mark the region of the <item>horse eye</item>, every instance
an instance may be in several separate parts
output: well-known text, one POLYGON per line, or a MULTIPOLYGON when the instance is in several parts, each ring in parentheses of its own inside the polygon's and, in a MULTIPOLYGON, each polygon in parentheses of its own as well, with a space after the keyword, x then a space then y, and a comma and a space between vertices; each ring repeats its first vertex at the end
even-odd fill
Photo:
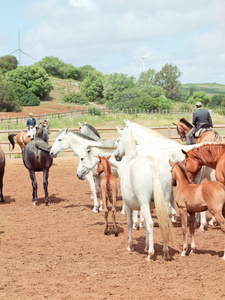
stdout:
POLYGON ((85 158, 81 158, 81 161, 85 160, 83 159, 85 158))

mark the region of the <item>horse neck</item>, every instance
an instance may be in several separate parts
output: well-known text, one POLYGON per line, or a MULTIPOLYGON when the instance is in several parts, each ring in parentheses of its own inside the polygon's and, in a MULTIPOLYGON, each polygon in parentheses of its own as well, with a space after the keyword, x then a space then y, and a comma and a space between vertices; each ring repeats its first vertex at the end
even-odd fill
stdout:
POLYGON ((129 160, 138 156, 137 149, 134 138, 133 138, 132 134, 126 134, 123 141, 124 145, 125 153, 127 160, 129 160))
POLYGON ((183 173, 179 166, 175 166, 173 170, 173 173, 175 173, 176 180, 178 189, 182 186, 184 185, 188 185, 189 184, 187 179, 183 173))
POLYGON ((198 160, 201 165, 205 165, 209 167, 215 168, 219 160, 224 153, 225 149, 225 145, 221 144, 208 144, 210 145, 205 145, 195 148, 193 148, 190 154, 192 155, 193 152, 193 156, 198 159, 198 160))
POLYGON ((105 175, 107 176, 111 175, 111 166, 108 160, 103 158, 101 161, 101 163, 102 163, 105 175))

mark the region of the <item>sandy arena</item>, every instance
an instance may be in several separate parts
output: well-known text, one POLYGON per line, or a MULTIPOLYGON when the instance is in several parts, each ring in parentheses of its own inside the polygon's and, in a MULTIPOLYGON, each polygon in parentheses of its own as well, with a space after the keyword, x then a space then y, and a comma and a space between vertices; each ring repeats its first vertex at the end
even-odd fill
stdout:
MULTIPOLYGON (((44 205, 44 194, 42 184, 42 173, 37 173, 39 206, 32 206, 32 187, 28 171, 24 166, 21 158, 15 159, 7 159, 6 169, 4 179, 4 192, 6 204, 0 204, 0 235, 1 247, 0 270, 0 300, 36 300, 49 299, 53 300, 114 299, 172 299, 187 300, 212 299, 216 300, 225 299, 225 263, 222 259, 224 247, 224 237, 219 227, 213 226, 203 233, 196 231, 196 239, 197 253, 184 258, 180 256, 182 245, 182 238, 179 218, 174 227, 175 239, 170 245, 171 261, 165 261, 162 257, 162 241, 154 212, 153 216, 155 224, 154 234, 155 248, 156 253, 154 261, 147 262, 144 250, 145 242, 145 230, 133 231, 135 251, 131 253, 126 250, 128 238, 126 222, 126 215, 121 215, 122 199, 119 191, 118 210, 116 217, 119 233, 118 238, 112 234, 112 217, 109 213, 110 233, 107 237, 103 234, 104 226, 104 217, 103 212, 96 214, 92 213, 93 203, 88 182, 77 180, 76 171, 78 160, 77 156, 54 158, 54 165, 50 168, 49 185, 50 206, 44 205)), ((211 215, 207 214, 208 220, 211 215)))

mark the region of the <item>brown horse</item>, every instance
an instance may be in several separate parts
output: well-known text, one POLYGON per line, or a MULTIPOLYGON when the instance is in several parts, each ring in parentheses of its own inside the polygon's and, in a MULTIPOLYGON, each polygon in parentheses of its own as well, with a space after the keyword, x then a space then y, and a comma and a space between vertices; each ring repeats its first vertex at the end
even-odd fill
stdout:
MULTIPOLYGON (((217 132, 206 124, 205 127, 200 128, 195 134, 195 143, 208 142, 213 142, 211 141, 218 142, 222 142, 222 138, 217 132)), ((186 136, 189 131, 193 128, 193 125, 188 122, 185 118, 181 118, 178 123, 172 123, 176 126, 177 130, 178 135, 179 134, 181 141, 186 141, 186 136)))
MULTIPOLYGON (((187 240, 187 215, 189 212, 190 218, 190 232, 192 237, 191 248, 191 253, 195 252, 196 247, 194 239, 195 225, 194 227, 195 219, 195 213, 204 211, 209 210, 213 215, 219 224, 223 233, 225 238, 225 186, 217 181, 211 181, 202 183, 198 185, 191 182, 187 175, 186 170, 181 167, 180 163, 174 164, 170 159, 169 162, 172 168, 173 185, 178 187, 177 194, 175 200, 180 212, 181 218, 183 238, 183 250, 181 254, 182 256, 186 256, 188 247, 187 240)), ((225 248, 224 250, 223 260, 225 260, 225 248)))
POLYGON ((1 147, 0 148, 0 194, 1 202, 4 203, 5 203, 5 201, 3 195, 3 179, 5 168, 5 155, 1 147))
POLYGON ((112 202, 112 209, 113 225, 115 236, 119 235, 118 234, 116 224, 116 209, 117 191, 117 187, 116 178, 112 175, 111 170, 111 166, 109 160, 110 156, 107 157, 103 156, 102 157, 98 155, 99 159, 98 165, 96 171, 99 175, 104 172, 105 174, 103 178, 102 177, 100 186, 101 190, 101 196, 102 198, 105 215, 105 227, 104 234, 108 235, 108 205, 107 201, 108 199, 111 204, 112 202))
MULTIPOLYGON (((17 143, 20 147, 23 152, 25 145, 29 143, 31 140, 30 134, 28 130, 23 130, 16 134, 10 134, 8 135, 8 139, 12 145, 13 150, 15 146, 15 142, 14 137, 16 137, 16 141, 17 143)), ((48 129, 49 131, 49 125, 48 120, 44 120, 44 121, 40 123, 37 129, 37 131, 35 137, 39 137, 38 130, 40 126, 46 126, 48 129)))
POLYGON ((225 144, 221 144, 209 143, 208 144, 204 144, 201 146, 196 147, 186 152, 186 151, 182 150, 182 151, 185 155, 185 159, 183 163, 185 164, 185 167, 189 177, 193 181, 199 172, 203 165, 207 166, 213 169, 215 169, 215 174, 216 180, 225 185, 225 144))

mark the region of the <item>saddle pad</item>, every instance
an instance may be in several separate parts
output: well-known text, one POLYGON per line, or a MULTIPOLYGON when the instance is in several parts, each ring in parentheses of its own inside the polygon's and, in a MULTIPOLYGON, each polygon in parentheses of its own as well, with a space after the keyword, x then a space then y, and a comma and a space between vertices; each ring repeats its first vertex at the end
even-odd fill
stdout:
POLYGON ((212 131, 212 128, 200 128, 200 129, 196 131, 195 136, 197 138, 199 138, 203 132, 208 131, 212 131))

